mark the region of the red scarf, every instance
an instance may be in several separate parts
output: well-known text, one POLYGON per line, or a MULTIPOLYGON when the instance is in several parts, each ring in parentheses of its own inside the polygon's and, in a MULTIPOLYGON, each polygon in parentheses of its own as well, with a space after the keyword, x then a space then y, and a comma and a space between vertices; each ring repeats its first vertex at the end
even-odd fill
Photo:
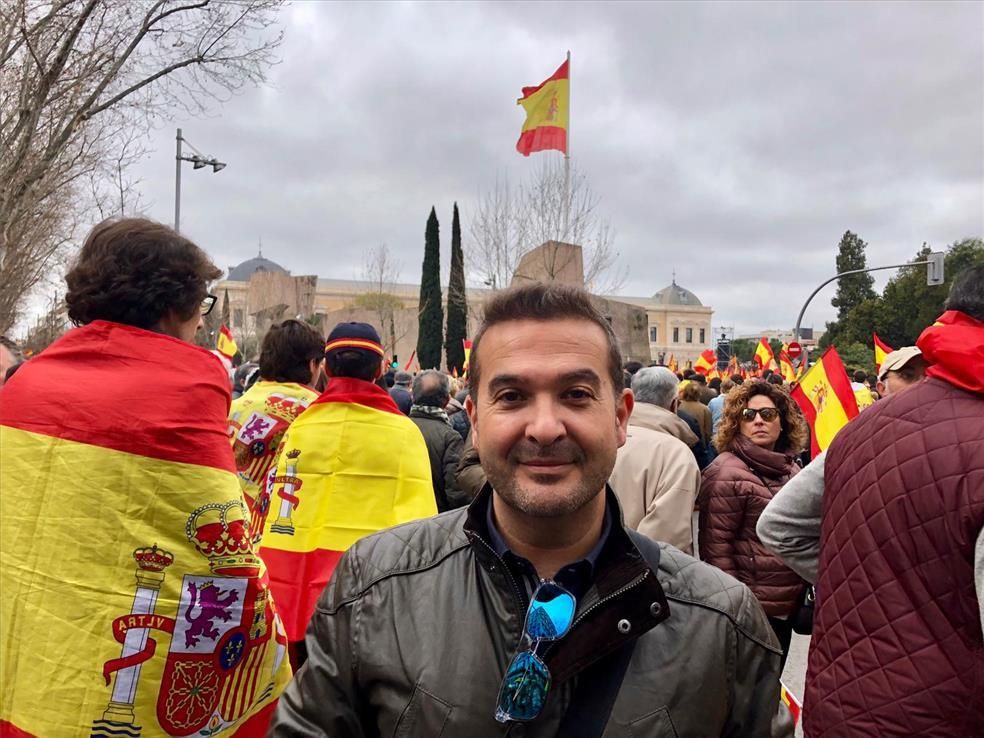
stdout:
POLYGON ((984 394, 984 323, 960 311, 948 310, 931 326, 924 330, 916 342, 929 366, 927 374, 974 393, 984 394))

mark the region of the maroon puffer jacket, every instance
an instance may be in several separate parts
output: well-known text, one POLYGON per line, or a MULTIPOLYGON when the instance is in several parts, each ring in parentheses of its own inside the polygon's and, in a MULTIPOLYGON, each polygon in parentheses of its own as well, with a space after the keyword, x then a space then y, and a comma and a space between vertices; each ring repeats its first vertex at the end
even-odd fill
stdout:
POLYGON ((760 515, 774 495, 799 469, 790 456, 758 447, 739 435, 728 451, 721 454, 703 471, 703 479, 698 499, 700 514, 699 546, 700 558, 733 576, 752 590, 768 616, 788 616, 793 612, 806 583, 763 545, 757 536, 756 527, 760 515))
POLYGON ((984 735, 984 647, 973 570, 975 542, 984 524, 984 392, 975 395, 938 379, 928 379, 865 410, 838 434, 826 456, 816 613, 806 683, 804 727, 807 738, 837 738, 859 736, 918 736, 922 738, 961 738, 984 735))

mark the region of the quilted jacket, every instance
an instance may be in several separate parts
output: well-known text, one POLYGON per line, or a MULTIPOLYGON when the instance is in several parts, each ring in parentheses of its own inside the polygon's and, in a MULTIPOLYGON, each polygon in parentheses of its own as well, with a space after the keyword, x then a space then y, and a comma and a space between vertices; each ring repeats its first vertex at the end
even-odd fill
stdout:
POLYGON ((910 389, 875 404, 842 430, 827 451, 816 610, 804 705, 805 733, 808 738, 852 736, 910 736, 950 738, 984 736, 984 649, 973 573, 974 543, 984 523, 984 395, 960 389, 940 379, 929 378, 910 389))
POLYGON ((716 566, 750 587, 769 616, 788 616, 792 613, 806 583, 762 543, 757 535, 756 527, 759 517, 774 495, 798 470, 792 456, 758 447, 739 435, 727 451, 718 456, 704 471, 698 502, 700 512, 699 549, 702 560, 716 566))

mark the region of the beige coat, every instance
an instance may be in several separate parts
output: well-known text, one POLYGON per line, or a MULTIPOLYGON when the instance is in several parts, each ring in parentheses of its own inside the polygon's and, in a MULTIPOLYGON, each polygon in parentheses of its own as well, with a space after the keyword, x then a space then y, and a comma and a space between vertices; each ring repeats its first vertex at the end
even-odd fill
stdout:
POLYGON ((633 409, 630 421, 630 425, 641 427, 670 434, 685 443, 688 448, 697 443, 699 439, 685 422, 673 412, 657 405, 637 401, 633 409))
POLYGON ((694 547, 692 523, 696 497, 700 487, 701 475, 692 452, 684 443, 669 434, 634 425, 630 422, 625 445, 619 449, 615 466, 610 479, 610 483, 618 498, 623 510, 625 525, 654 540, 668 543, 689 554, 693 553, 694 547))

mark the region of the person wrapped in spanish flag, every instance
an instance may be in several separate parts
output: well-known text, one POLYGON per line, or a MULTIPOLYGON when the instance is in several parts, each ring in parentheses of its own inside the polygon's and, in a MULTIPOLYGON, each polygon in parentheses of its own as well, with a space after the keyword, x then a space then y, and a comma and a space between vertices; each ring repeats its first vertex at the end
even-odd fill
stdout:
POLYGON ((263 527, 260 555, 269 569, 270 585, 286 628, 295 667, 304 662, 303 639, 317 600, 344 552, 362 536, 437 513, 428 452, 422 435, 416 425, 401 412, 387 391, 373 383, 382 375, 384 353, 377 330, 365 323, 341 323, 332 330, 325 345, 326 371, 330 379, 325 390, 285 431, 265 519, 254 523, 263 527))
POLYGON ((247 738, 264 735, 277 698, 291 677, 284 633, 247 531, 249 520, 226 433, 230 394, 227 375, 215 355, 190 343, 216 298, 207 294, 207 284, 222 274, 200 248, 168 227, 140 218, 102 223, 90 233, 67 277, 67 315, 77 326, 29 362, 0 390, 0 638, 4 651, 0 669, 0 735, 20 738, 75 735, 160 737, 219 734, 247 738))
POLYGON ((270 327, 263 339, 259 365, 260 379, 241 396, 232 402, 229 418, 229 432, 240 482, 251 517, 250 535, 254 543, 259 541, 262 530, 260 526, 269 505, 268 477, 276 462, 287 428, 319 395, 313 388, 321 373, 324 360, 324 337, 316 328, 302 321, 290 319, 270 327))

